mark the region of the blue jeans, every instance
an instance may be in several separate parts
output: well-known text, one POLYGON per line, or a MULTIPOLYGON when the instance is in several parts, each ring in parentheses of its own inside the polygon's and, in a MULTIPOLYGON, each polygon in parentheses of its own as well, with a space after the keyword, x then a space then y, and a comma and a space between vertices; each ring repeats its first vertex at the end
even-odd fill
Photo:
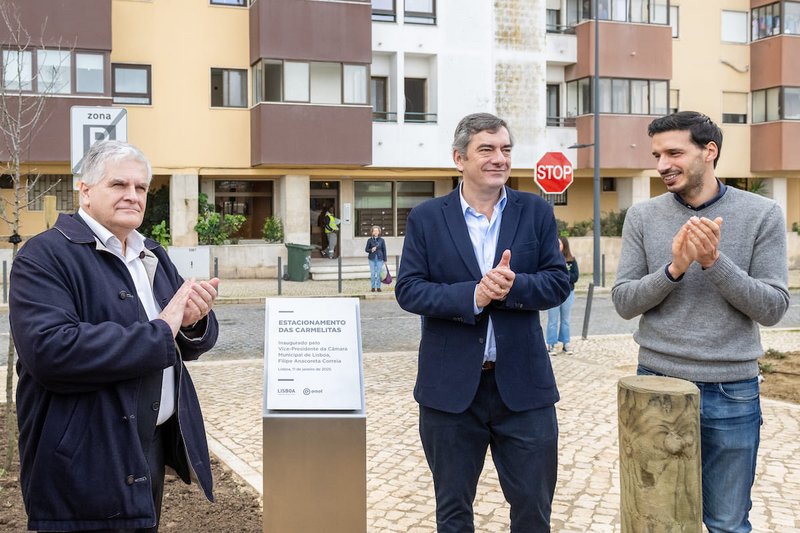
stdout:
POLYGON ((546 332, 546 342, 549 347, 559 342, 566 344, 570 342, 570 327, 569 323, 571 310, 574 300, 575 293, 573 289, 567 298, 561 305, 548 310, 548 316, 546 332))
POLYGON ((503 493, 510 506, 510 532, 515 533, 541 533, 550 531, 551 506, 556 483, 558 430, 555 408, 551 406, 519 412, 510 411, 501 401, 495 380, 494 371, 484 371, 474 400, 465 412, 453 414, 420 405, 420 435, 424 451, 433 476, 436 504, 437 533, 471 533, 475 532, 472 507, 488 447, 490 447, 503 493))
MULTIPOLYGON (((751 489, 754 482, 762 419, 757 378, 727 383, 695 382, 700 391, 700 408, 703 502, 703 520, 710 533, 749 533, 752 529, 748 516, 752 506, 751 489)), ((659 375, 641 365, 636 372, 640 375, 659 375)))
POLYGON ((380 274, 384 261, 378 258, 373 259, 369 259, 370 270, 371 288, 375 289, 380 288, 381 280, 380 274))

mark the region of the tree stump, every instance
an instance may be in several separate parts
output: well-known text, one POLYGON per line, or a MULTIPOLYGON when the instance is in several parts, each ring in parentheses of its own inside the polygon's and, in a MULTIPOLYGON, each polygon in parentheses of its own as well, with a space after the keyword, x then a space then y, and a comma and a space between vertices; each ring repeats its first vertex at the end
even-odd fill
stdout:
POLYGON ((621 497, 621 524, 623 533, 702 533, 702 497, 699 404, 699 390, 693 383, 679 379, 655 376, 630 376, 618 380, 618 403, 621 497))

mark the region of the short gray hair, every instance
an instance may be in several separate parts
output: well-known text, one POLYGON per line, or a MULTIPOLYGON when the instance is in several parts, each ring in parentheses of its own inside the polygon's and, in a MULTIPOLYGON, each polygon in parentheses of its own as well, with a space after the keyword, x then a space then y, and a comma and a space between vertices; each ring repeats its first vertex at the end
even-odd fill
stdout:
POLYGON ((152 178, 152 168, 147 158, 139 149, 132 145, 121 141, 113 140, 98 141, 91 146, 84 157, 81 170, 81 180, 88 185, 95 185, 103 179, 106 171, 106 167, 109 162, 117 162, 123 160, 133 160, 143 164, 146 169, 148 184, 152 178))
POLYGON ((462 157, 466 157, 467 147, 473 136, 478 133, 484 131, 495 133, 501 128, 508 130, 511 147, 514 143, 513 136, 506 122, 498 117, 489 113, 476 113, 465 116, 459 123, 455 130, 454 139, 452 146, 453 150, 458 151, 462 157))

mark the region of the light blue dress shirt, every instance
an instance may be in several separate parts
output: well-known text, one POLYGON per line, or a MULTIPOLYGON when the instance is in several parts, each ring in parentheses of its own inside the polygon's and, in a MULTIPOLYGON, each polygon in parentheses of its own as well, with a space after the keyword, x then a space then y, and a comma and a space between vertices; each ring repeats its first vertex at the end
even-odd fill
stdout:
MULTIPOLYGON (((474 253, 483 276, 493 268, 502 216, 507 200, 505 187, 503 187, 500 198, 494 207, 491 219, 473 209, 466 201, 463 195, 463 183, 458 186, 461 205, 474 253)), ((496 344, 492 321, 489 317, 484 356, 484 361, 496 361, 496 344)), ((474 299, 474 311, 477 316, 483 309, 478 306, 474 299)))

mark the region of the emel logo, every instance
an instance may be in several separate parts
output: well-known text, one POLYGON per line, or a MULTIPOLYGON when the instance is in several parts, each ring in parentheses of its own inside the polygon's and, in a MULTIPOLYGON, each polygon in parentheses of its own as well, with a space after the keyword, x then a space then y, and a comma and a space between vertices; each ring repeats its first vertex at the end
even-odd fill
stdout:
POLYGON ((573 181, 573 168, 571 163, 567 157, 561 152, 547 152, 537 163, 535 171, 535 181, 544 193, 557 194, 563 193, 570 186, 573 181))

